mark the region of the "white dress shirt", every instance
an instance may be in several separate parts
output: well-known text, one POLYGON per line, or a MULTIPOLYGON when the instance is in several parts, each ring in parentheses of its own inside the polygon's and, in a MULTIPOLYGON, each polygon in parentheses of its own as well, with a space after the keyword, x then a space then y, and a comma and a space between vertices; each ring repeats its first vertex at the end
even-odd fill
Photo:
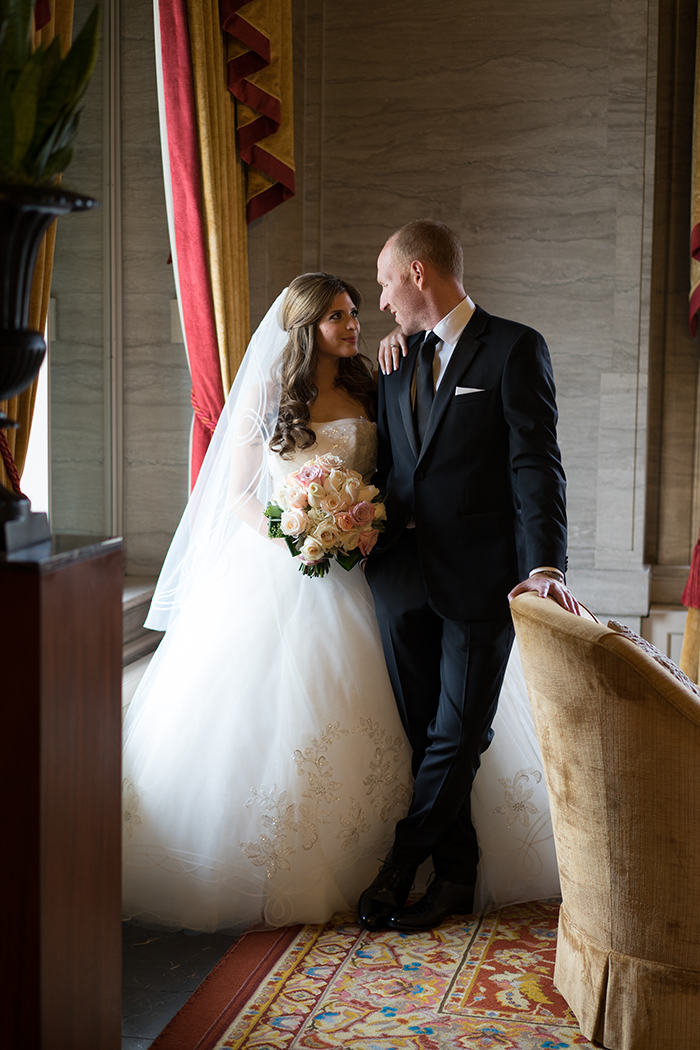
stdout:
MULTIPOLYGON (((437 389, 444 375, 447 365, 460 338, 475 309, 475 305, 468 295, 455 308, 438 322, 432 330, 439 340, 435 350, 433 365, 434 388, 437 389)), ((416 376, 414 372, 411 391, 412 406, 415 407, 416 376)), ((429 334, 430 329, 425 335, 429 334)))

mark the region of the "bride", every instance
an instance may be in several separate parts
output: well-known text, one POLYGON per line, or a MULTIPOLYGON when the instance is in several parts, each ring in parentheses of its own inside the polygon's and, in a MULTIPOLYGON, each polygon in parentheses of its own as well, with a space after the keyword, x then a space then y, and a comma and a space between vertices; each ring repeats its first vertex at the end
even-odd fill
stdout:
MULTIPOLYGON (((358 353, 360 294, 353 286, 330 275, 300 275, 275 302, 252 339, 160 577, 146 626, 167 631, 129 708, 124 729, 123 788, 123 917, 149 925, 211 930, 326 922, 335 911, 351 909, 392 843, 394 826, 410 802, 410 754, 389 684, 370 593, 359 566, 347 572, 336 562, 323 580, 304 577, 283 540, 270 539, 263 510, 285 477, 315 455, 334 454, 369 481, 375 462, 374 383, 365 358, 358 353)), ((514 651, 503 686, 492 746, 484 753, 471 796, 481 852, 477 907, 484 908, 557 894, 558 880, 540 759, 518 658, 514 651)))

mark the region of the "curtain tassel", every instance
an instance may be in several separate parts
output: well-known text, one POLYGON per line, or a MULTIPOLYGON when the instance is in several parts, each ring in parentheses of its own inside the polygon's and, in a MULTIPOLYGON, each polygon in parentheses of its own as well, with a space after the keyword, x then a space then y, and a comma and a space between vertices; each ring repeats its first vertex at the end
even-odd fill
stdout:
POLYGON ((20 483, 20 477, 6 436, 3 430, 0 429, 0 451, 7 475, 14 491, 20 496, 24 496, 21 490, 20 483))
POLYGON ((689 574, 687 582, 681 597, 682 604, 689 608, 700 609, 700 536, 693 550, 689 574))

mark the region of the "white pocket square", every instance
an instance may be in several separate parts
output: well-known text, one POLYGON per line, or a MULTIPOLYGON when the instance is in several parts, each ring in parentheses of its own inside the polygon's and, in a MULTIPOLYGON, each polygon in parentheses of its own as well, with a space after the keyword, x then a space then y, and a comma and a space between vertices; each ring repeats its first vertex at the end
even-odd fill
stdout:
POLYGON ((459 395, 472 393, 479 392, 483 392, 483 388, 476 388, 456 386, 455 391, 455 396, 459 395))

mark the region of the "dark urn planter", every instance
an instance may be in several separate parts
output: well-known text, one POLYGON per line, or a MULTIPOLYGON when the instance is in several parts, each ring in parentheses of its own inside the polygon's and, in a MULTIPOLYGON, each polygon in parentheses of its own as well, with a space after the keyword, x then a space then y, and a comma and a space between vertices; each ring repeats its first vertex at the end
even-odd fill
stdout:
MULTIPOLYGON (((43 334, 27 328, 32 282, 38 251, 44 234, 55 218, 73 211, 84 211, 100 206, 96 200, 58 187, 0 185, 0 401, 19 394, 28 387, 40 369, 46 350, 43 334)), ((27 498, 0 486, 0 550, 9 551, 50 538, 46 514, 32 514, 27 498)), ((0 412, 0 428, 17 425, 0 412)))

